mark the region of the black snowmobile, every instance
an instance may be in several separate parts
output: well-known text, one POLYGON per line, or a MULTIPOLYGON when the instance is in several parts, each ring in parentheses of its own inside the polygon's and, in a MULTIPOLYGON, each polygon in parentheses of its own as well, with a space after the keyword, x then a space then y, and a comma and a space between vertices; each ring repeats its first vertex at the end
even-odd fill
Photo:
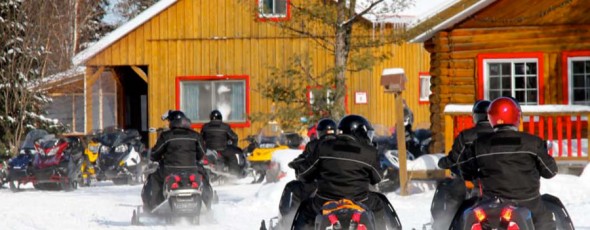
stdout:
POLYGON ((98 165, 99 171, 97 176, 97 180, 112 180, 114 184, 130 184, 143 182, 142 172, 145 166, 144 153, 145 149, 144 145, 141 141, 141 137, 138 131, 134 129, 125 130, 114 128, 110 128, 104 130, 99 138, 100 143, 98 165))
POLYGON ((246 154, 236 145, 231 144, 227 146, 225 151, 231 152, 236 159, 236 161, 226 162, 222 156, 221 152, 208 149, 207 150, 206 154, 201 163, 202 163, 210 177, 210 181, 213 183, 223 184, 225 181, 233 179, 240 179, 246 177, 248 174, 248 163, 246 160, 246 154), (238 164, 236 165, 229 165, 231 164, 238 164))
MULTIPOLYGON (((167 224, 173 224, 180 219, 187 219, 193 224, 198 225, 200 222, 201 209, 203 204, 210 210, 214 194, 210 188, 206 188, 204 178, 199 172, 198 167, 165 167, 172 172, 165 178, 164 187, 162 190, 163 202, 156 206, 151 211, 144 210, 143 206, 138 206, 133 212, 131 222, 132 225, 142 225, 140 218, 149 218, 164 219, 167 224)), ((146 194, 150 191, 144 186, 142 193, 142 198, 144 201, 157 194, 146 194)), ((157 163, 147 169, 146 173, 153 173, 158 168, 157 163)), ((145 182, 149 183, 150 179, 145 182)))
MULTIPOLYGON (((534 229, 530 211, 526 208, 515 205, 503 199, 497 197, 482 199, 478 197, 476 192, 466 189, 464 181, 458 178, 452 179, 449 178, 439 183, 432 202, 431 208, 431 212, 433 219, 431 226, 433 230, 451 229, 464 230, 474 229, 483 230, 500 229, 517 230, 534 229)), ((567 211, 564 206, 558 198, 548 194, 545 194, 540 197, 546 206, 555 216, 558 230, 574 230, 573 224, 567 211)))

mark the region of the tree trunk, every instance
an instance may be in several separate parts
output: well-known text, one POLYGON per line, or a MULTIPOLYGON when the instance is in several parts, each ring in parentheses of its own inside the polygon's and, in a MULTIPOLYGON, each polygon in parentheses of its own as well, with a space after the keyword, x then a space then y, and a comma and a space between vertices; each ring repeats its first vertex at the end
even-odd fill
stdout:
MULTIPOLYGON (((353 23, 345 23, 350 17, 354 16, 354 7, 346 7, 346 0, 340 0, 338 3, 337 23, 334 54, 335 60, 335 93, 334 97, 335 101, 331 109, 331 116, 337 119, 341 118, 345 113, 345 109, 346 79, 346 69, 350 47, 350 40, 352 32, 352 27, 353 23)), ((356 6, 356 0, 350 0, 350 6, 356 6)))

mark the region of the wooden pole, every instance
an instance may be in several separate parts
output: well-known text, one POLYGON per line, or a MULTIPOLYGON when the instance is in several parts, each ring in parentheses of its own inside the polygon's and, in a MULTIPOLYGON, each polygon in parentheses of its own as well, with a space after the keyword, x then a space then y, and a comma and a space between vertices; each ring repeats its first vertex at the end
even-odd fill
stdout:
POLYGON ((407 163, 406 150, 405 135, 403 107, 403 100, 400 92, 395 93, 395 100, 396 122, 396 128, 398 148, 399 164, 399 172, 401 189, 399 194, 403 196, 408 195, 407 188, 408 173, 407 172, 407 163))

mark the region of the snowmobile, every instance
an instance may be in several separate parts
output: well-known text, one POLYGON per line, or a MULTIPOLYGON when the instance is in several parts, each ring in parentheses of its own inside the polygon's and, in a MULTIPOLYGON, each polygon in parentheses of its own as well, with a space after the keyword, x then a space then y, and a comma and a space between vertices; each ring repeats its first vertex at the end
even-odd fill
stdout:
MULTIPOLYGON (((149 211, 144 210, 142 206, 138 206, 133 212, 131 222, 132 225, 142 225, 140 218, 151 218, 164 219, 167 224, 174 224, 176 219, 187 219, 193 224, 198 225, 200 221, 200 216, 203 203, 210 209, 211 199, 205 194, 204 179, 202 175, 198 173, 198 167, 167 167, 167 169, 173 171, 165 179, 163 193, 164 201, 149 211)), ((148 191, 144 188, 142 191, 142 199, 149 199, 150 195, 146 194, 148 191)), ((152 167, 150 171, 155 171, 156 169, 152 167)), ((146 183, 150 182, 147 179, 146 183)))
POLYGON ((84 148, 82 142, 79 137, 63 137, 57 138, 52 134, 42 137, 35 145, 37 151, 32 164, 33 184, 36 189, 60 189, 70 191, 77 189, 78 178, 80 173, 80 167, 82 163, 82 158, 84 148))
MULTIPOLYGON (((495 197, 481 201, 475 206, 464 211, 460 218, 454 222, 452 229, 461 229, 484 230, 499 229, 518 230, 535 229, 531 215, 530 210, 513 204, 500 198, 495 197)), ((553 212, 558 230, 574 230, 573 224, 567 211, 559 199, 548 194, 543 194, 541 199, 549 210, 553 212)))
POLYGON ((35 129, 28 132, 19 150, 19 154, 13 158, 9 159, 7 166, 7 176, 6 180, 9 185, 11 191, 15 192, 19 190, 21 184, 29 183, 34 181, 34 178, 32 174, 32 162, 37 152, 35 146, 35 142, 49 134, 46 130, 39 129, 35 129))
POLYGON ((261 129, 259 133, 255 138, 251 137, 247 139, 251 142, 246 149, 250 152, 247 153, 247 160, 252 168, 255 179, 254 179, 253 183, 261 183, 264 179, 271 162, 272 156, 275 150, 284 149, 299 149, 303 139, 296 133, 284 133, 277 122, 269 122, 266 126, 261 129))
POLYGON ((238 179, 242 178, 247 175, 248 162, 246 161, 246 157, 244 152, 238 147, 234 145, 228 145, 225 151, 233 152, 236 159, 237 165, 230 168, 228 164, 222 156, 221 152, 208 149, 207 150, 206 154, 201 163, 202 163, 210 177, 210 181, 213 183, 217 182, 217 183, 221 184, 230 179, 238 179))
MULTIPOLYGON (((427 226, 434 230, 451 229, 479 229, 483 230, 492 229, 534 229, 529 210, 525 208, 516 206, 497 197, 481 200, 478 193, 477 189, 470 188, 469 183, 457 178, 447 178, 439 183, 431 204, 432 223, 424 225, 423 229, 428 229, 427 226)), ((558 230, 569 230, 574 229, 573 224, 566 209, 558 198, 548 194, 545 194, 540 197, 547 209, 554 213, 558 230)))
POLYGON ((145 161, 143 158, 145 149, 144 145, 141 141, 141 137, 138 131, 134 129, 125 130, 114 128, 108 128, 110 129, 105 129, 98 139, 100 143, 98 162, 99 173, 97 176, 97 180, 112 180, 115 185, 126 184, 141 183, 143 179, 142 172, 145 165, 145 161))
POLYGON ((101 132, 95 131, 86 137, 87 139, 87 143, 86 147, 84 151, 84 160, 81 167, 81 181, 80 185, 85 186, 90 186, 92 179, 96 179, 96 175, 99 168, 98 167, 97 162, 99 155, 100 142, 99 138, 101 132))

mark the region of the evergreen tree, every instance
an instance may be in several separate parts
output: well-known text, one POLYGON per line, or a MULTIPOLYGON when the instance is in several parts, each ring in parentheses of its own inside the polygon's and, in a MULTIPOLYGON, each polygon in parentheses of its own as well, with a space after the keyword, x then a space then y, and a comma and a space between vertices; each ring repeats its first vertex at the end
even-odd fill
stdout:
POLYGON ((103 37, 108 33, 115 29, 114 26, 107 23, 103 20, 105 16, 110 5, 109 0, 84 0, 78 3, 82 5, 78 6, 79 10, 77 14, 79 25, 79 41, 80 47, 77 47, 75 53, 90 46, 92 43, 97 41, 103 37))
POLYGON ((123 18, 123 22, 126 22, 132 19, 151 6, 157 2, 159 0, 120 0, 115 6, 115 11, 123 18))

